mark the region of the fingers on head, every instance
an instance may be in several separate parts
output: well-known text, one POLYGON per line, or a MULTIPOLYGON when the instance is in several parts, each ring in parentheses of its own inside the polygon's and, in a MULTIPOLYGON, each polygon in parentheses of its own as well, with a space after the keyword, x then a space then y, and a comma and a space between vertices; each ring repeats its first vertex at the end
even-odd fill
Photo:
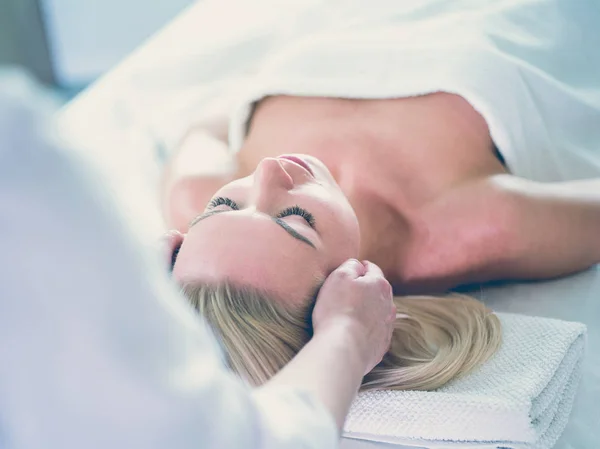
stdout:
POLYGON ((381 269, 374 263, 367 261, 359 261, 355 259, 349 259, 334 271, 331 276, 346 279, 356 279, 361 278, 368 284, 377 286, 384 297, 388 299, 393 296, 392 287, 385 277, 381 269))
POLYGON ((381 294, 383 299, 389 301, 393 300, 393 290, 391 285, 385 277, 381 274, 383 273, 371 276, 368 275, 364 276, 365 281, 367 281, 371 284, 376 286, 378 290, 381 294))
POLYGON ((384 274, 379 266, 369 261, 363 261, 362 263, 364 266, 366 270, 365 275, 366 277, 379 278, 379 277, 384 278, 384 274))
POLYGON ((384 277, 383 280, 381 287, 382 287, 384 294, 388 297, 393 300, 394 294, 393 288, 391 283, 389 282, 387 278, 384 277))
POLYGON ((390 310, 390 316, 389 318, 392 323, 394 323, 398 317, 397 307, 396 306, 392 300, 392 302, 390 310))
POLYGON ((364 275, 366 270, 365 266, 362 263, 355 259, 350 259, 345 262, 331 274, 340 278, 354 279, 360 277, 364 275))
POLYGON ((385 277, 380 267, 373 263, 368 261, 363 262, 366 268, 365 279, 369 280, 376 283, 379 287, 382 292, 387 295, 391 295, 392 291, 391 286, 385 277))

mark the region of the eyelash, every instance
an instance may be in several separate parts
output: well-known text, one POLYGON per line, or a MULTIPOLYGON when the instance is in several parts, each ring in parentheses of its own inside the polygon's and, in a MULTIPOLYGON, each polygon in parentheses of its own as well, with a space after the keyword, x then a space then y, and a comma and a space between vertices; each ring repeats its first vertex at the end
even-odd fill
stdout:
MULTIPOLYGON (((315 228, 315 220, 313 215, 309 212, 299 206, 295 205, 296 206, 289 207, 282 211, 277 215, 277 218, 283 218, 287 216, 293 215, 297 215, 301 217, 313 228, 315 228)), ((219 206, 224 205, 229 207, 234 210, 239 210, 239 207, 236 202, 229 198, 223 197, 216 197, 209 202, 209 208, 215 208, 219 206)))
POLYGON ((234 210, 239 210, 237 203, 229 198, 221 197, 216 197, 210 201, 209 206, 211 208, 215 208, 219 206, 224 205, 229 207, 234 210))
POLYGON ((292 215, 296 215, 300 216, 305 219, 306 222, 313 228, 315 228, 315 220, 313 215, 304 209, 296 205, 296 206, 289 207, 284 210, 277 215, 277 218, 281 218, 292 215))

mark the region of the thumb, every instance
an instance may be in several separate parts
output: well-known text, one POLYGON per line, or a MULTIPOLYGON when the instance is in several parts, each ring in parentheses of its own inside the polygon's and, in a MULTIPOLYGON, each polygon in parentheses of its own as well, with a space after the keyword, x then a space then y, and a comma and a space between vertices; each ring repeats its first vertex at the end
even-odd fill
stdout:
POLYGON ((356 259, 349 259, 337 268, 332 274, 343 277, 347 277, 353 279, 366 275, 366 268, 361 262, 356 259))

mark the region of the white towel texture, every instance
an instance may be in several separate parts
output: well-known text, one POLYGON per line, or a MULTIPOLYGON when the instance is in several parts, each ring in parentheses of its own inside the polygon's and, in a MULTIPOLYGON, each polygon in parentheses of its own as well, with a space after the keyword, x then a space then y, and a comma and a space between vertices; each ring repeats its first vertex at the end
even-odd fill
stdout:
POLYGON ((498 314, 503 326, 503 342, 498 352, 487 362, 470 375, 456 380, 433 392, 413 391, 378 391, 361 393, 353 405, 345 425, 345 437, 433 448, 507 448, 548 449, 553 446, 566 426, 580 378, 586 328, 583 324, 536 317, 508 314, 498 314))

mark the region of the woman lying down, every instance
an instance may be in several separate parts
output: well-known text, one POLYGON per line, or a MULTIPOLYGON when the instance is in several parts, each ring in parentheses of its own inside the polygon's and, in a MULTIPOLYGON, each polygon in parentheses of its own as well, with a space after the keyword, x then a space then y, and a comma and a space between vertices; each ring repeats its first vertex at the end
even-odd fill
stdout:
MULTIPOLYGON (((499 320, 477 300, 461 296, 433 296, 464 285, 497 281, 549 279, 580 271, 600 262, 600 55, 582 46, 574 53, 567 48, 576 42, 552 42, 550 27, 535 26, 500 8, 489 12, 448 18, 440 11, 438 22, 412 21, 410 38, 390 19, 352 33, 328 31, 296 44, 293 51, 280 52, 247 87, 231 117, 194 125, 182 140, 165 173, 165 216, 172 229, 173 276, 198 311, 207 319, 224 346, 230 367, 251 384, 262 384, 284 366, 311 337, 311 313, 317 292, 329 273, 350 257, 378 264, 395 290, 398 313, 392 344, 383 361, 363 379, 363 388, 434 389, 474 369, 492 355, 502 341, 499 320), (210 149, 228 151, 235 164, 231 173, 209 176, 199 174, 210 149), (511 20, 515 37, 493 38, 499 20, 511 20), (541 41, 538 47, 524 48, 519 32, 541 41), (411 44, 422 39, 440 43, 415 52, 411 44)), ((571 11, 563 19, 578 24, 585 42, 600 42, 600 35, 584 22, 584 15, 571 11)), ((548 0, 539 7, 547 13, 558 7, 548 0)))

